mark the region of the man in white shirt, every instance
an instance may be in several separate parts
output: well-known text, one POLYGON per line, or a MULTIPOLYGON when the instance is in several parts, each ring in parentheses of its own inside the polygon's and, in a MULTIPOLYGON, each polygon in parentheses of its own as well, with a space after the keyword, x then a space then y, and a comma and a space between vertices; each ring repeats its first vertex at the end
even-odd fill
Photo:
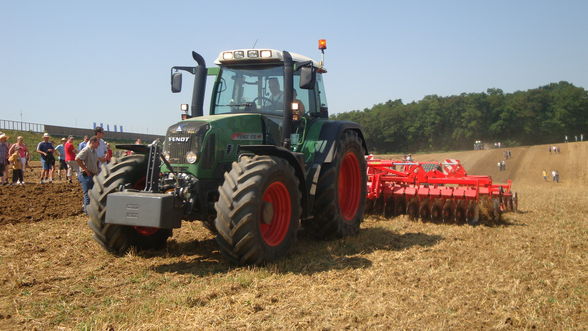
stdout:
POLYGON ((95 135, 98 139, 99 143, 98 147, 96 149, 96 153, 98 157, 99 162, 98 167, 98 172, 102 171, 101 170, 102 164, 105 164, 106 162, 107 147, 106 143, 102 138, 105 136, 104 131, 102 127, 98 126, 94 129, 95 135))

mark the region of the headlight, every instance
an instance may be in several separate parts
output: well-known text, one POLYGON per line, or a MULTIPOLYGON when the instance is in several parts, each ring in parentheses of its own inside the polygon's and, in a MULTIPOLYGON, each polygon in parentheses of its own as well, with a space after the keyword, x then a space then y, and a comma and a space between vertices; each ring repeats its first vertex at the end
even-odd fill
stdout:
POLYGON ((198 157, 196 153, 192 151, 191 151, 186 154, 186 158, 187 162, 191 164, 195 163, 198 159, 198 157))

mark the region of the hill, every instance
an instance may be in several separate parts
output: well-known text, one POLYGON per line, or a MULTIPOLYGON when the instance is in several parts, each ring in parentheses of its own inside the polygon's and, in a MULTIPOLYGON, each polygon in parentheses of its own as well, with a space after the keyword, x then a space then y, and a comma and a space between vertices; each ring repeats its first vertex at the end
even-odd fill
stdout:
MULTIPOLYGON (((511 179, 515 185, 526 184, 539 184, 543 181, 542 170, 550 171, 554 169, 558 170, 561 178, 560 185, 588 186, 588 170, 586 166, 588 159, 588 142, 563 143, 555 145, 560 147, 560 154, 550 153, 548 148, 553 145, 540 145, 484 150, 461 151, 438 153, 414 154, 413 158, 418 161, 442 161, 449 158, 459 159, 470 175, 490 175, 494 181, 504 183, 507 179, 511 179), (506 171, 499 171, 496 163, 504 159, 505 150, 510 150, 513 158, 506 160, 506 171)), ((392 159, 399 159, 403 155, 391 155, 377 156, 392 159)))

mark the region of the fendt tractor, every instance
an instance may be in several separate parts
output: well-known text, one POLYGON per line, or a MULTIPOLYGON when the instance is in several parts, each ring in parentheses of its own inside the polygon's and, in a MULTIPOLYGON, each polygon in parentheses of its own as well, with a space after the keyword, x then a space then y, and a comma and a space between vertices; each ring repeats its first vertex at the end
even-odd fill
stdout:
MULTIPOLYGON (((363 218, 367 187, 366 146, 360 126, 353 122, 329 120, 327 104, 322 75, 326 73, 323 63, 298 54, 270 49, 241 49, 221 52, 215 62, 219 67, 207 68, 202 55, 191 53, 198 66, 176 66, 171 68, 171 88, 174 93, 182 91, 182 71, 195 75, 191 105, 181 105, 183 120, 170 126, 163 142, 157 140, 148 145, 117 145, 117 149, 128 149, 134 153, 112 161, 94 178, 94 187, 90 192, 89 225, 94 232, 94 238, 108 251, 117 255, 125 254, 132 246, 138 249, 161 248, 182 221, 200 221, 215 234, 221 252, 234 264, 262 264, 284 256, 295 243, 298 231, 302 228, 318 238, 334 238, 357 234, 363 218), (204 115, 203 106, 207 76, 215 76, 208 115, 204 115)), ((327 43, 320 41, 319 47, 323 53, 327 43)))

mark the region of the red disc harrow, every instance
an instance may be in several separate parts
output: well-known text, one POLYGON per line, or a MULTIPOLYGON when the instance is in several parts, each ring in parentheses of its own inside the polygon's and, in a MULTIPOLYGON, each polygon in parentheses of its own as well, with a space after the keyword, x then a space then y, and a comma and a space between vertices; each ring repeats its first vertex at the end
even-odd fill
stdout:
POLYGON ((482 220, 490 222, 499 222, 503 211, 516 211, 518 204, 518 198, 516 193, 511 191, 512 182, 508 179, 507 184, 493 184, 491 176, 476 176, 468 175, 459 160, 448 159, 443 162, 421 162, 374 159, 372 155, 367 157, 368 174, 366 213, 382 214, 386 217, 391 217, 407 213, 411 219, 420 219, 427 221, 466 223, 476 225, 482 220))

